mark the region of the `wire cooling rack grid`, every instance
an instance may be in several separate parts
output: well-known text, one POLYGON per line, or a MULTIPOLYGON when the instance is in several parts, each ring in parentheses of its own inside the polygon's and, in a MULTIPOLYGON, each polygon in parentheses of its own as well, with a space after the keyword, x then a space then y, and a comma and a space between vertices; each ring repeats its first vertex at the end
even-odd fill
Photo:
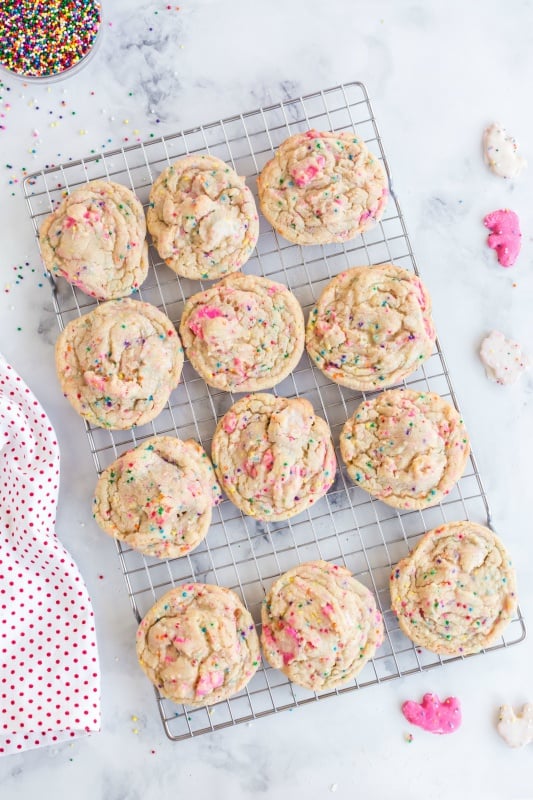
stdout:
MULTIPOLYGON (((289 522, 262 523, 245 516, 228 500, 215 509, 209 535, 191 555, 168 561, 147 558, 117 542, 117 548, 132 606, 138 621, 166 590, 185 581, 215 582, 237 591, 259 624, 261 602, 273 579, 296 563, 321 558, 345 565, 376 595, 384 618, 386 637, 375 658, 346 687, 316 694, 292 684, 282 673, 263 664, 249 685, 239 694, 211 708, 182 708, 157 695, 162 720, 169 739, 182 739, 437 666, 459 658, 443 658, 414 646, 401 632, 390 608, 388 581, 391 566, 408 553, 423 532, 445 522, 466 518, 490 525, 489 507, 473 456, 456 488, 438 506, 423 511, 397 512, 352 484, 339 460, 338 476, 328 495, 289 522)), ((105 178, 130 186, 146 205, 153 180, 170 162, 188 153, 208 152, 231 164, 255 192, 256 176, 279 144, 290 135, 313 127, 322 130, 355 130, 389 169, 367 93, 362 83, 352 82, 172 135, 49 169, 28 176, 24 185, 30 213, 36 230, 46 215, 60 202, 64 193, 92 179, 105 178)), ((341 270, 351 266, 389 262, 418 271, 400 209, 393 191, 383 218, 373 229, 345 245, 297 247, 277 235, 262 217, 257 251, 245 266, 245 272, 265 276, 289 285, 307 314, 327 282, 341 270)), ((150 424, 130 431, 112 432, 85 425, 98 474, 122 453, 156 433, 197 438, 208 452, 217 420, 237 398, 207 386, 186 361, 181 381, 163 412, 150 424)), ((362 399, 362 394, 337 386, 312 366, 306 353, 295 371, 273 390, 281 395, 306 397, 328 422, 337 444, 341 427, 362 399)), ((150 273, 138 296, 160 307, 178 325, 185 299, 205 285, 176 277, 150 247, 150 273)), ((456 403, 443 354, 437 343, 435 352, 404 385, 418 390, 434 392, 456 403)), ((58 323, 61 328, 73 318, 92 309, 97 302, 62 281, 50 278, 58 323)), ((520 612, 492 651, 518 643, 526 634, 520 612)))

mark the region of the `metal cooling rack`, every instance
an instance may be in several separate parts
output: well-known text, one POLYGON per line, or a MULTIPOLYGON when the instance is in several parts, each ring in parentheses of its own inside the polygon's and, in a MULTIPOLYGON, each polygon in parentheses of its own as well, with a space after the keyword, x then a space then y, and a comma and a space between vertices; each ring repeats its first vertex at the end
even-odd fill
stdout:
MULTIPOLYGON (((243 515, 229 500, 214 510, 212 525, 204 542, 189 556, 163 562, 145 557, 117 542, 118 552, 134 614, 139 621, 157 599, 172 586, 191 581, 218 583, 237 591, 259 625, 262 599, 275 578, 298 562, 321 558, 345 565, 376 595, 384 620, 386 637, 375 658, 345 687, 316 694, 291 683, 282 673, 263 664, 248 686, 236 696, 209 709, 179 707, 155 693, 166 734, 176 741, 354 690, 455 661, 462 657, 441 657, 417 647, 402 634, 390 606, 388 583, 391 566, 406 555, 425 531, 446 522, 467 518, 490 525, 490 509, 473 455, 461 480, 441 504, 423 511, 398 512, 374 499, 350 481, 339 458, 337 479, 327 495, 305 512, 286 522, 259 522, 243 515)), ((352 82, 174 134, 28 175, 24 184, 30 215, 37 232, 42 220, 61 200, 64 193, 94 178, 107 178, 130 186, 146 205, 153 180, 171 162, 188 153, 208 152, 231 164, 255 192, 256 177, 277 146, 289 135, 309 129, 357 131, 390 172, 366 89, 361 83, 352 82)), ((295 293, 307 314, 329 279, 347 267, 388 262, 418 272, 401 211, 391 185, 391 194, 384 217, 375 227, 347 244, 299 247, 283 239, 262 218, 256 254, 245 264, 245 271, 285 283, 295 293)), ((112 432, 86 425, 89 444, 98 474, 121 454, 155 433, 197 438, 208 452, 217 420, 237 398, 207 386, 186 361, 181 381, 163 412, 151 424, 129 431, 112 432)), ((306 397, 329 423, 336 444, 343 424, 362 400, 363 394, 335 385, 313 366, 305 353, 295 371, 274 389, 277 395, 306 397)), ((206 284, 176 277, 150 248, 151 269, 138 297, 159 307, 178 325, 184 301, 206 284)), ((433 391, 457 405, 443 354, 437 342, 433 355, 403 384, 416 390, 433 391)), ((97 302, 64 282, 51 280, 56 316, 61 329, 73 318, 94 308, 97 302)), ((523 641, 526 631, 520 611, 492 651, 523 641)))

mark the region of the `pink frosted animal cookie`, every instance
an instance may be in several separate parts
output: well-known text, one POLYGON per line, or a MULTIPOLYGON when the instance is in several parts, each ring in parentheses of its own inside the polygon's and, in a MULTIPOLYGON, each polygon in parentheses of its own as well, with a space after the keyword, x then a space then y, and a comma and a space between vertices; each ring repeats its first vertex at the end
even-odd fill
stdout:
POLYGON ((513 708, 507 704, 500 707, 499 718, 497 729, 498 733, 510 747, 516 748, 521 747, 533 742, 533 704, 527 702, 522 708, 521 712, 515 714, 513 708))
POLYGON ((513 266, 519 254, 521 246, 521 234, 518 216, 512 211, 508 209, 500 209, 486 215, 484 219, 484 224, 491 232, 488 237, 488 246, 496 251, 499 263, 505 267, 513 266))
POLYGON ((482 341, 480 352, 480 358, 485 367, 486 373, 489 379, 502 385, 506 385, 516 382, 524 370, 529 367, 529 360, 522 352, 520 345, 516 342, 505 337, 503 333, 494 330, 482 341))
POLYGON ((435 694, 426 693, 421 704, 414 701, 407 701, 402 704, 402 714, 410 723, 418 726, 429 732, 437 734, 444 734, 453 733, 460 726, 462 721, 460 704, 458 699, 454 697, 448 697, 442 703, 435 694))

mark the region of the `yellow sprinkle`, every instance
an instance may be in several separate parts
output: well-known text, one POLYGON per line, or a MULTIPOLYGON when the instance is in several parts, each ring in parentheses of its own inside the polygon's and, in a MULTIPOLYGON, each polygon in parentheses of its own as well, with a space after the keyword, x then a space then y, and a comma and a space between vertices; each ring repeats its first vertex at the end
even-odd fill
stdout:
POLYGON ((129 124, 129 119, 124 119, 123 122, 123 124, 129 124))
POLYGON ((139 732, 140 731, 136 728, 134 728, 133 730, 132 728, 132 732, 137 735, 139 732))
POLYGON ((138 135, 139 134, 139 130, 138 129, 134 129, 133 132, 134 135, 138 135))
POLYGON ((131 718, 132 721, 134 722, 138 721, 138 717, 136 715, 132 715, 131 718))
POLYGON ((85 135, 87 134, 87 130, 85 129, 80 129, 79 134, 81 135, 85 135))

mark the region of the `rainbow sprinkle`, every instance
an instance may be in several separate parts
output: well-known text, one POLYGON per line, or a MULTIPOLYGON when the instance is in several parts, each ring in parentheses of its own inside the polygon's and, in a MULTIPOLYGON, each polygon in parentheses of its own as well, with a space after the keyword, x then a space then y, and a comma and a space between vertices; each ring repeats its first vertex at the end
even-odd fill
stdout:
POLYGON ((59 74, 79 63, 91 50, 101 25, 101 10, 99 0, 3 0, 0 4, 0 64, 15 74, 30 77, 45 77, 59 74))

